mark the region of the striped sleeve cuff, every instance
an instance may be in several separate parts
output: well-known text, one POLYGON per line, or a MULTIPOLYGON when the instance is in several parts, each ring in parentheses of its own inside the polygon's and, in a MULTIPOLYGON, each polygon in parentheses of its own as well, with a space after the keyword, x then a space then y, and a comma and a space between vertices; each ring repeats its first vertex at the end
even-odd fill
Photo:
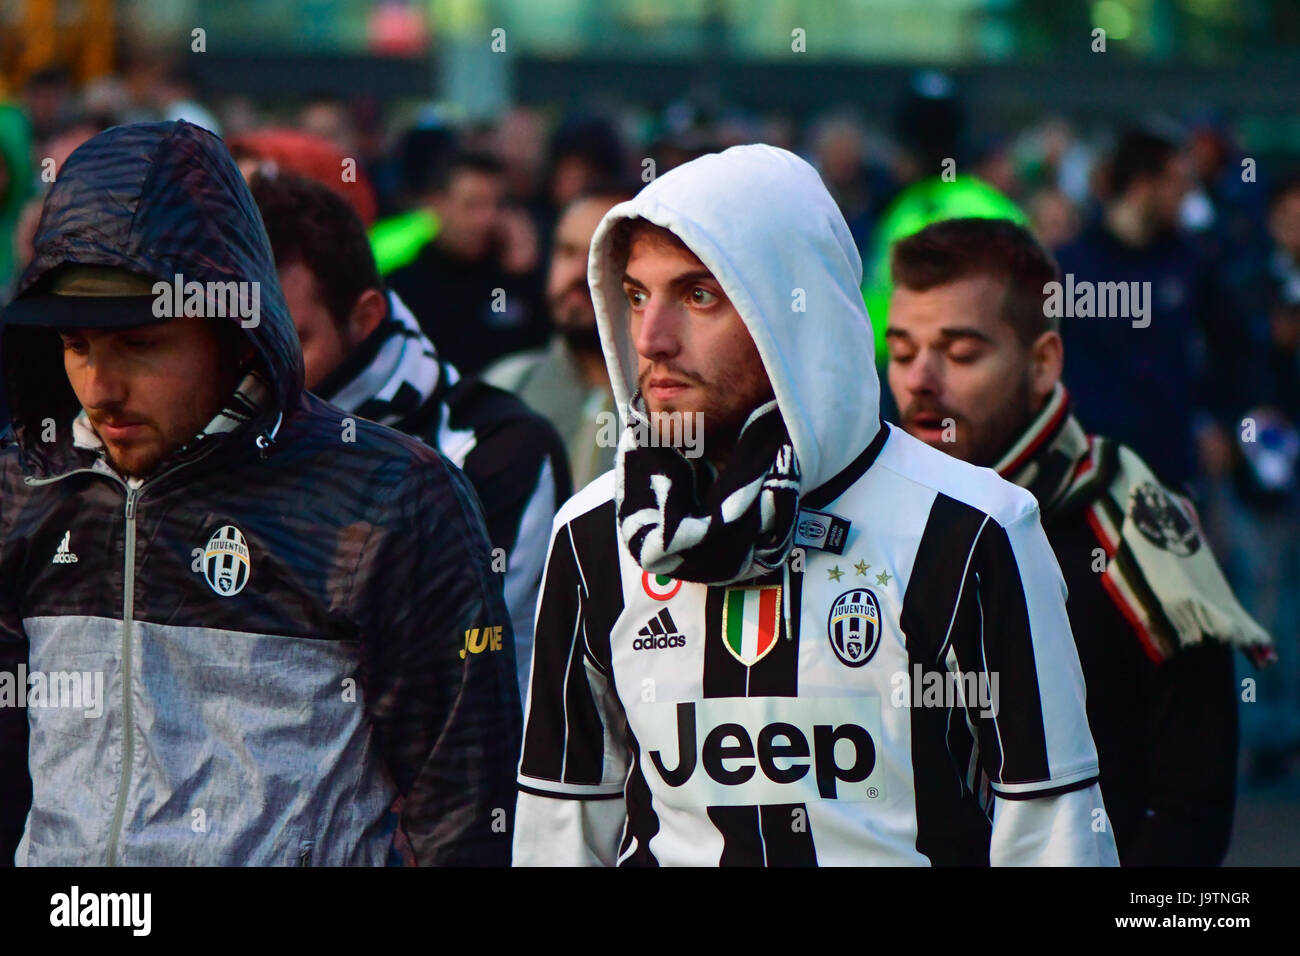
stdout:
POLYGON ((517 782, 519 790, 533 795, 566 799, 584 799, 597 800, 621 798, 624 792, 622 784, 576 784, 519 775, 517 782))
POLYGON ((1094 764, 1071 773, 1057 776, 1046 780, 1017 783, 1005 783, 995 782, 991 784, 992 791, 1000 798, 1014 800, 1023 800, 1047 797, 1087 788, 1097 781, 1099 776, 1098 767, 1094 764))

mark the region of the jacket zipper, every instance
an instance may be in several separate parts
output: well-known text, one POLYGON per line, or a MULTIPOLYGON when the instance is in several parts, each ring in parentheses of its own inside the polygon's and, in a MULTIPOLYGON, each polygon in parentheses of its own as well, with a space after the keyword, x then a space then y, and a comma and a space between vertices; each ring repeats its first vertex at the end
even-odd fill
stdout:
POLYGON ((76 474, 87 473, 109 478, 122 486, 126 493, 125 515, 126 519, 125 535, 123 629, 122 645, 123 651, 123 687, 124 743, 120 789, 110 830, 107 852, 107 865, 114 866, 121 823, 125 810, 125 801, 132 761, 133 730, 132 725, 130 676, 131 672, 131 635, 133 620, 136 527, 135 522, 136 504, 143 487, 132 488, 116 474, 95 468, 77 468, 59 475, 43 478, 26 477, 24 481, 30 486, 38 487, 55 483, 76 474))
POLYGON ((140 489, 128 487, 125 508, 124 584, 122 646, 123 726, 123 756, 119 793, 110 830, 108 846, 108 866, 116 866, 116 858, 133 761, 133 718, 131 702, 132 694, 132 644, 136 539, 136 512, 140 489))
MULTIPOLYGON (((119 793, 110 830, 107 851, 107 865, 115 867, 133 759, 133 718, 131 706, 131 667, 132 663, 131 642, 134 619, 134 601, 137 504, 146 487, 195 461, 201 460, 211 453, 210 449, 188 462, 180 463, 134 489, 114 472, 93 468, 77 468, 61 474, 42 478, 26 476, 23 481, 30 486, 42 486, 52 484, 76 474, 87 473, 103 476, 117 482, 126 491, 125 516, 124 594, 122 643, 123 729, 123 758, 119 793)), ((282 417, 281 413, 272 432, 278 431, 282 417)), ((306 857, 310 861, 310 848, 306 857)))

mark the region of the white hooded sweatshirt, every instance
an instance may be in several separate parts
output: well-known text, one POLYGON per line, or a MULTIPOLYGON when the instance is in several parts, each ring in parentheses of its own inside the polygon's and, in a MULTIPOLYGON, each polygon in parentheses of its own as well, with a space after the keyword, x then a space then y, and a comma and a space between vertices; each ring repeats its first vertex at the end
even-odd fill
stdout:
POLYGON ((620 265, 610 258, 610 230, 621 219, 640 217, 674 232, 713 274, 745 323, 768 374, 800 466, 801 507, 795 548, 781 573, 729 586, 680 581, 643 572, 619 538, 616 471, 603 475, 570 500, 556 517, 537 616, 513 854, 521 865, 842 865, 1017 864, 1118 865, 1097 781, 1097 758, 1087 723, 1083 680, 1065 609, 1065 587, 1030 494, 994 474, 938 452, 881 422, 871 329, 860 293, 861 261, 842 216, 812 167, 786 150, 752 144, 705 156, 669 172, 605 215, 592 240, 589 279, 614 392, 623 415, 637 376, 620 265))

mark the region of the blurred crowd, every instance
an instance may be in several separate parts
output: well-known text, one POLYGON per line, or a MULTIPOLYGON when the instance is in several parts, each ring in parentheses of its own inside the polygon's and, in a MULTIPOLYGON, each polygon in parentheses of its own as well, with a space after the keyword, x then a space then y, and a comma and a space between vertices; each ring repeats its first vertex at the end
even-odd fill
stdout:
POLYGON ((366 97, 284 105, 201 97, 179 69, 143 58, 84 86, 57 68, 37 74, 0 109, 0 303, 6 302, 31 252, 44 192, 71 151, 103 128, 140 120, 182 118, 220 133, 247 174, 285 169, 316 180, 345 197, 367 228, 383 282, 405 301, 440 354, 463 372, 512 390, 555 424, 567 447, 575 489, 611 466, 613 451, 596 441, 597 413, 613 409, 586 281, 586 248, 603 213, 654 177, 694 157, 740 143, 767 142, 798 152, 814 164, 839 205, 863 255, 864 288, 879 341, 886 319, 889 243, 936 219, 965 215, 1007 216, 1027 225, 1075 281, 1151 283, 1149 324, 1113 318, 1064 320, 1068 386, 1084 426, 1132 445, 1167 483, 1187 490, 1243 604, 1278 640, 1279 666, 1257 675, 1243 664, 1242 678, 1260 681, 1242 715, 1247 777, 1261 783, 1300 775, 1300 370, 1300 174, 1243 154, 1231 122, 1209 112, 1104 129, 1084 129, 1056 115, 1001 133, 976 132, 977 109, 944 73, 920 72, 888 111, 844 105, 814 117, 759 115, 701 99, 682 100, 656 111, 631 104, 613 115, 577 115, 519 105, 490 122, 464 122, 433 106, 391 106, 366 97))

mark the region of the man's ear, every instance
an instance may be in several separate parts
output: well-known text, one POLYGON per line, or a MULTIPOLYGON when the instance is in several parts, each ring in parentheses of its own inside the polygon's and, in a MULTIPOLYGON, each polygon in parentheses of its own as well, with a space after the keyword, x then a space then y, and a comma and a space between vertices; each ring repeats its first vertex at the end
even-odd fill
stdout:
POLYGON ((1061 378, 1063 371, 1064 352, 1062 338, 1058 332, 1049 330, 1041 334, 1030 346, 1030 382, 1036 406, 1040 405, 1051 393, 1061 378))
POLYGON ((379 289, 372 288, 363 292, 355 302, 347 321, 347 327, 351 344, 355 346, 366 339, 388 315, 388 304, 386 295, 379 289))

